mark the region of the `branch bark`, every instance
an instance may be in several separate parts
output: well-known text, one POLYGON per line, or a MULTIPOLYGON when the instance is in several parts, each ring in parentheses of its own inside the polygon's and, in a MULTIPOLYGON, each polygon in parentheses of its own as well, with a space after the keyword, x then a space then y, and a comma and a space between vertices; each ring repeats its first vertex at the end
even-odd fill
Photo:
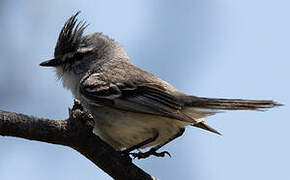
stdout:
POLYGON ((4 111, 0 110, 0 135, 5 136, 10 136, 45 142, 55 144, 67 146, 72 148, 79 152, 112 177, 117 180, 158 180, 132 163, 131 158, 128 156, 122 155, 94 134, 92 132, 94 121, 89 113, 82 110, 78 104, 75 104, 72 110, 70 110, 70 117, 65 120, 55 120, 42 118, 16 113, 4 111))

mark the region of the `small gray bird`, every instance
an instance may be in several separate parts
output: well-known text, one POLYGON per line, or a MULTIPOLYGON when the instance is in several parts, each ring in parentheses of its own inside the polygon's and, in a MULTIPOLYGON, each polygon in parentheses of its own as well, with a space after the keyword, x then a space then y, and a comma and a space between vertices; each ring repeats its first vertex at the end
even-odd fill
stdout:
POLYGON ((155 152, 160 148, 174 139, 182 135, 187 125, 194 126, 214 133, 221 134, 219 132, 207 125, 203 118, 214 114, 220 110, 262 110, 281 105, 269 100, 222 99, 198 97, 185 94, 181 92, 168 83, 157 77, 137 67, 132 63, 121 45, 101 33, 92 33, 83 37, 83 31, 87 27, 86 23, 82 21, 78 22, 77 18, 78 12, 68 19, 61 31, 55 48, 54 59, 42 62, 40 66, 51 66, 56 68, 56 74, 62 81, 64 87, 70 89, 75 98, 81 101, 82 105, 92 114, 95 121, 94 133, 117 150, 134 156, 138 158, 145 158, 151 155, 162 157, 169 152, 155 152), (151 147, 149 151, 141 153, 140 149, 151 147), (133 150, 139 150, 138 153, 132 153, 133 150))

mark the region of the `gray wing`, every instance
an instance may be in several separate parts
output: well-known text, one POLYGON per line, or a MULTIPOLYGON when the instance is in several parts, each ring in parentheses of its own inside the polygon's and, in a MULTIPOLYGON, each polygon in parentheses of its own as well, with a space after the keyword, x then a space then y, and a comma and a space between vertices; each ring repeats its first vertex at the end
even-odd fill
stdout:
POLYGON ((150 114, 167 117, 195 124, 195 120, 185 114, 181 111, 184 105, 175 96, 168 93, 165 88, 155 83, 141 82, 136 82, 128 81, 120 83, 109 83, 98 79, 96 74, 92 74, 81 81, 80 92, 83 98, 84 98, 91 104, 110 106, 110 107, 134 112, 150 114))

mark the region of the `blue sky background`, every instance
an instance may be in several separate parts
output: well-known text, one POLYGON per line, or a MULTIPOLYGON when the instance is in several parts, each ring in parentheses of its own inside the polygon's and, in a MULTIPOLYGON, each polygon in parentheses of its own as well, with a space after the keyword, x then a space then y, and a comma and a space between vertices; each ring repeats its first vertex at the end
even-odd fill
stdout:
MULTIPOLYGON (((79 17, 90 23, 85 33, 103 32, 122 44, 135 64, 169 82, 179 89, 189 94, 212 97, 266 99, 271 99, 289 105, 290 46, 290 1, 284 0, 234 0, 164 1, 147 0, 139 1, 130 0, 116 1, 109 0, 103 1, 52 0, 48 1, 30 0, 0 0, 0 109, 56 119, 65 119, 68 115, 67 108, 72 105, 73 99, 69 91, 63 89, 61 83, 57 81, 53 70, 39 67, 39 62, 53 57, 54 47, 60 30, 66 19, 79 10, 83 11, 79 17)), ((223 133, 222 137, 189 127, 183 136, 163 148, 171 152, 172 158, 151 158, 144 160, 136 160, 135 163, 154 176, 167 180, 184 179, 214 180, 275 179, 290 179, 289 170, 290 163, 289 125, 289 106, 285 106, 265 112, 229 112, 207 118, 208 123, 223 133)), ((9 137, 0 137, 0 179, 42 180, 81 179, 109 179, 111 178, 77 152, 66 147, 9 137)))

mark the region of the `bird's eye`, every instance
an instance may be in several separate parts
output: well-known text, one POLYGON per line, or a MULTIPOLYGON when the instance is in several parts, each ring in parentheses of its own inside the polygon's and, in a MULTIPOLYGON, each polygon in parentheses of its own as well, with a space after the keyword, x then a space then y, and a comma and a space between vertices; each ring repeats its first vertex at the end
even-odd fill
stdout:
POLYGON ((81 60, 84 56, 84 53, 76 53, 73 58, 77 60, 81 60))
POLYGON ((67 59, 67 62, 73 62, 82 60, 82 58, 83 58, 85 54, 84 53, 80 53, 78 52, 76 53, 71 57, 67 59))

